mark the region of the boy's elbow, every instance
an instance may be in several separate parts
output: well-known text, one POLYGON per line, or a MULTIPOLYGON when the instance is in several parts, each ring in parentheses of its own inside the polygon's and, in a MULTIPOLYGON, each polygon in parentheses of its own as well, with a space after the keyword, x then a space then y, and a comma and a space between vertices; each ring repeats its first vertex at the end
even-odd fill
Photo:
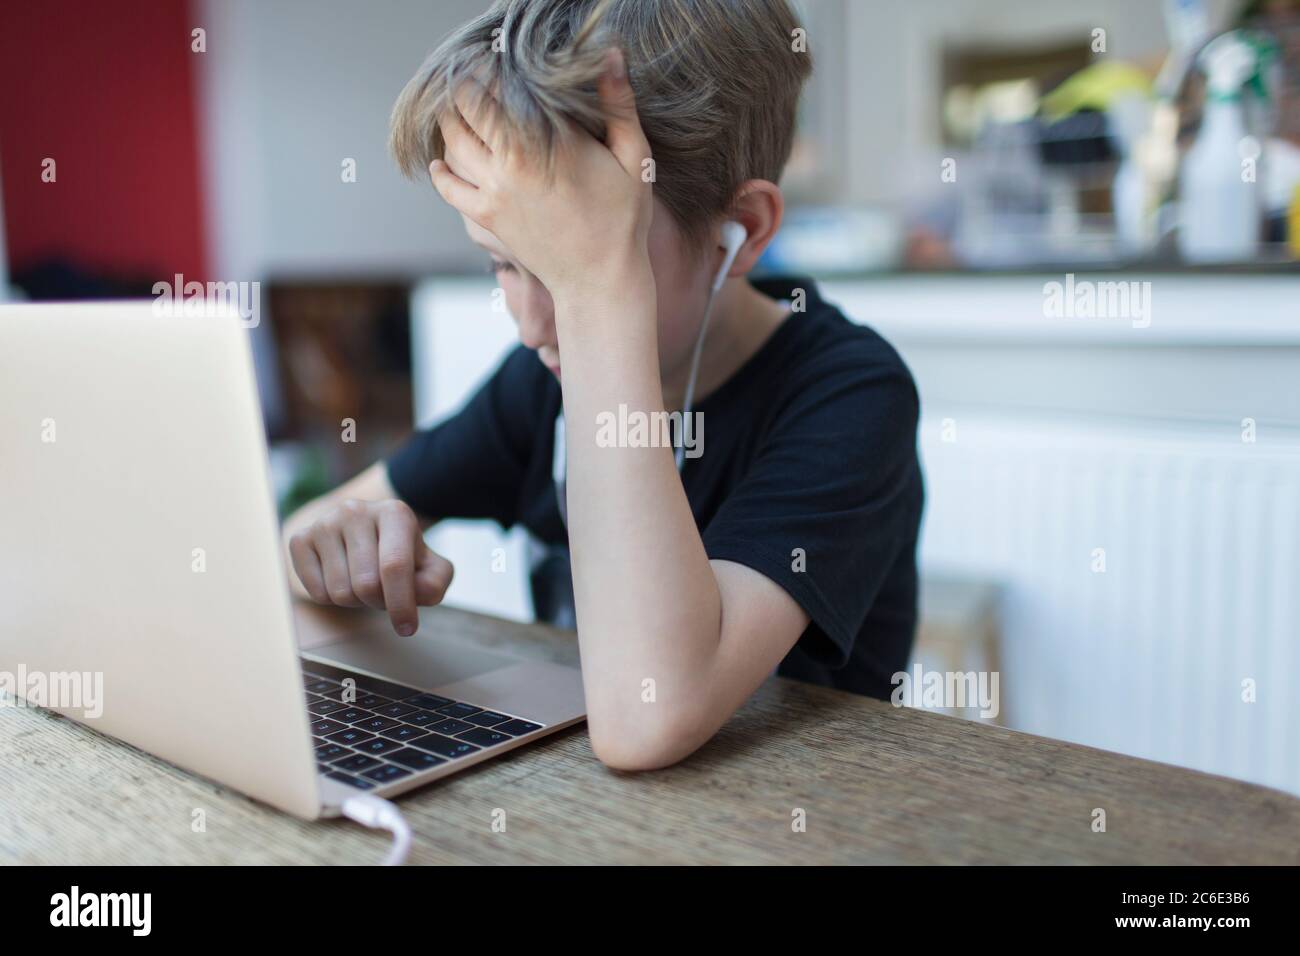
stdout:
POLYGON ((630 719, 629 715, 605 715, 588 713, 588 727, 592 748, 598 760, 611 769, 626 772, 638 772, 662 769, 676 764, 694 752, 705 741, 698 738, 698 724, 692 729, 680 721, 640 720, 630 719))

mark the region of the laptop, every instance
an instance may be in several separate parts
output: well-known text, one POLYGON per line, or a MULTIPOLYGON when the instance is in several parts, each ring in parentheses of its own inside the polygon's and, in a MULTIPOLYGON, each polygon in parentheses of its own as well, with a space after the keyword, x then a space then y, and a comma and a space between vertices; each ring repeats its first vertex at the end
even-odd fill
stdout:
POLYGON ((370 624, 377 612, 354 611, 358 633, 306 650, 300 648, 270 480, 248 330, 233 313, 191 317, 162 316, 152 303, 0 305, 0 674, 25 675, 16 695, 304 819, 338 815, 343 801, 362 791, 390 798, 522 746, 584 719, 581 672, 558 664, 522 659, 442 637, 381 635, 370 624), (96 706, 74 692, 103 681, 96 706))

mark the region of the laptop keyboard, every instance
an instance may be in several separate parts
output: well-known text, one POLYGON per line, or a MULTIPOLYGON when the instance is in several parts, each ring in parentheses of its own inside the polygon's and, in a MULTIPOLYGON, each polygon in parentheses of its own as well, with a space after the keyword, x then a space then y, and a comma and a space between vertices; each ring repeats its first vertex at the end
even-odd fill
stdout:
POLYGON ((543 724, 415 689, 309 660, 302 660, 304 686, 319 773, 364 791, 502 744, 543 728, 543 724), (354 680, 355 699, 345 699, 343 680, 354 680))

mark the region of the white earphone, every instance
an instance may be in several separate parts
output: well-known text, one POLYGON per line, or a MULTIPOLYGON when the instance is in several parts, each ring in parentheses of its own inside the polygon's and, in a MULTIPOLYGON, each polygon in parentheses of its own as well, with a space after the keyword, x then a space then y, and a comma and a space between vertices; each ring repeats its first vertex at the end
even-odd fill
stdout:
MULTIPOLYGON (((694 401, 694 393, 704 339, 707 333, 714 297, 724 283, 737 255, 747 238, 748 234, 744 226, 733 220, 727 220, 720 228, 721 238, 726 254, 711 286, 705 312, 695 347, 682 410, 682 423, 686 435, 693 435, 694 431, 691 419, 694 401)), ((684 463, 685 449, 684 444, 675 451, 676 465, 680 473, 684 463)))
POLYGON ((722 243, 726 251, 721 267, 716 275, 711 291, 715 292, 720 289, 741 247, 747 239, 747 231, 743 225, 735 221, 726 221, 720 228, 722 243))

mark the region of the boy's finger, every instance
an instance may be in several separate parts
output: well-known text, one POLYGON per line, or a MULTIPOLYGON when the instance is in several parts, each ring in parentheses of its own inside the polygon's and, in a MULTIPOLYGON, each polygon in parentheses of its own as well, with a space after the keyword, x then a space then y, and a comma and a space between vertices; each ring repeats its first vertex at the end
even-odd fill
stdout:
POLYGON ((322 604, 330 604, 330 598, 325 586, 320 561, 313 547, 303 536, 295 535, 290 540, 290 550, 293 561, 293 567, 305 589, 313 601, 322 604))
POLYGON ((420 541, 420 530, 399 512, 386 510, 380 512, 378 519, 378 559, 384 602, 395 632, 404 637, 414 633, 418 626, 415 591, 415 549, 420 541))
POLYGON ((478 189, 453 173, 445 161, 436 159, 430 163, 429 170, 433 186, 448 204, 484 228, 490 230, 489 215, 478 189))
POLYGON ((377 536, 374 526, 369 520, 347 522, 342 529, 346 551, 349 576, 353 592, 364 605, 373 609, 382 609, 384 605, 384 596, 378 571, 377 536))
POLYGON ((452 100, 465 125, 481 142, 486 149, 494 153, 500 151, 501 115, 495 100, 486 87, 473 78, 467 78, 458 83, 452 94, 452 100))
POLYGON ((598 92, 606 115, 606 145, 628 172, 640 172, 642 162, 649 157, 649 147, 640 125, 635 102, 635 95, 628 80, 626 66, 621 50, 614 46, 606 56, 606 68, 597 81, 598 92))
POLYGON ((454 575, 454 569, 451 563, 434 552, 421 542, 418 547, 422 549, 416 560, 416 570, 415 581, 417 602, 423 606, 429 606, 439 604, 445 595, 454 575))
POLYGON ((345 551, 341 534, 330 529, 321 528, 314 532, 312 542, 321 564, 325 586, 330 602, 338 606, 357 607, 361 605, 352 589, 345 551))
POLYGON ((484 182, 489 170, 493 155, 468 126, 456 110, 448 110, 440 117, 438 125, 447 148, 447 155, 454 155, 461 174, 462 179, 474 186, 479 186, 484 182))

